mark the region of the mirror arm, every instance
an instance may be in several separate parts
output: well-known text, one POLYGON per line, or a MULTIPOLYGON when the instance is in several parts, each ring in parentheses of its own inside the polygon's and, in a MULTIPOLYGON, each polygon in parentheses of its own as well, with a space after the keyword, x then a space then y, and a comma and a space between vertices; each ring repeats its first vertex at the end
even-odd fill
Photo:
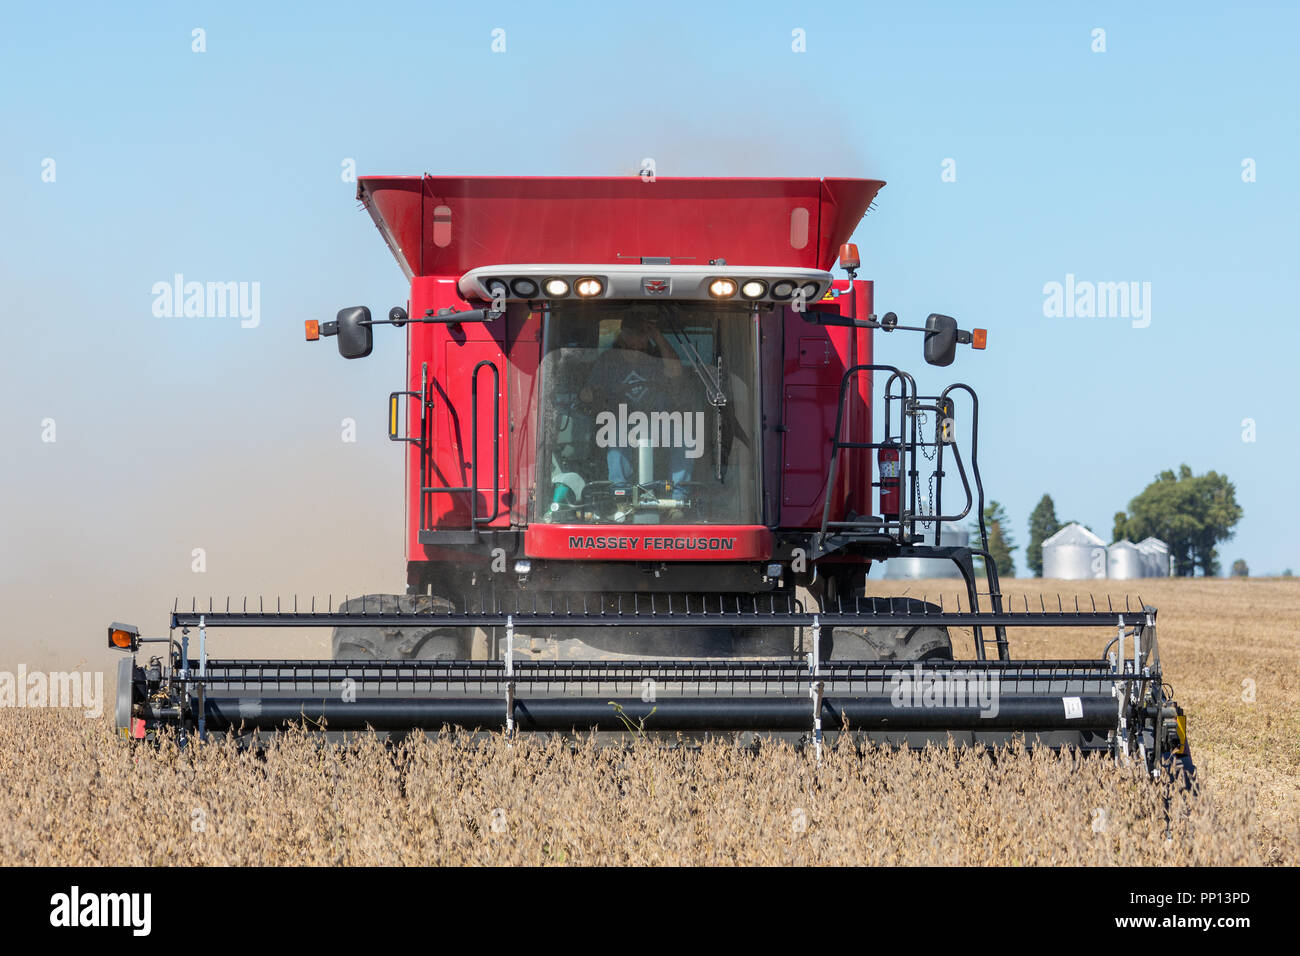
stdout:
MULTIPOLYGON (((802 313, 805 321, 817 324, 859 328, 878 329, 887 332, 899 330, 903 331, 932 332, 933 330, 922 327, 898 325, 896 321, 880 321, 873 317, 865 319, 853 319, 846 317, 836 317, 834 313, 826 313, 810 311, 802 313), (820 316, 829 316, 833 321, 825 321, 820 316)), ((956 340, 958 344, 971 344, 973 340, 971 331, 956 329, 956 340)), ((886 313, 886 320, 894 313, 886 313)))
POLYGON ((427 309, 423 318, 413 318, 405 321, 446 324, 458 324, 462 322, 493 322, 505 315, 505 309, 497 310, 490 308, 484 308, 475 310, 457 311, 446 309, 441 310, 427 309))
MULTIPOLYGON (((832 325, 838 327, 848 327, 878 329, 888 332, 898 330, 924 332, 931 331, 923 327, 916 327, 899 325, 895 323, 883 323, 875 319, 853 319, 841 318, 837 321, 824 321, 818 318, 808 318, 809 313, 805 313, 805 321, 813 322, 824 325, 832 325)), ((834 317, 834 313, 820 313, 820 314, 834 317)))
MULTIPOLYGON (((442 310, 439 314, 430 308, 422 318, 391 318, 382 320, 372 319, 361 321, 357 324, 365 326, 390 325, 400 327, 410 322, 446 324, 458 324, 465 321, 493 322, 505 315, 504 310, 493 310, 489 308, 458 312, 442 310)), ((318 330, 321 337, 336 336, 339 330, 337 321, 325 321, 319 323, 318 330)))

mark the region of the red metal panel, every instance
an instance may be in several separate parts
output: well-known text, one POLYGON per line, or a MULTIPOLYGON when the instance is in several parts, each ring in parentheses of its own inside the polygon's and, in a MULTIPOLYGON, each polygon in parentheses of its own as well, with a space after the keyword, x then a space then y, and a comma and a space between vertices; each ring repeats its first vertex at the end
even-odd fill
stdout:
POLYGON ((781 525, 785 527, 805 527, 820 523, 822 502, 827 479, 831 440, 834 426, 838 385, 787 385, 784 394, 786 428, 783 452, 782 516, 781 525))
MULTIPOLYGON (((846 509, 863 516, 875 513, 871 484, 876 456, 869 450, 849 450, 845 452, 846 509)), ((858 400, 851 404, 848 422, 848 438, 853 441, 868 442, 872 441, 873 373, 866 371, 857 374, 853 388, 858 400)), ((853 353, 852 365, 869 365, 874 363, 872 329, 855 329, 852 334, 853 353)), ((873 283, 868 280, 855 280, 853 284, 854 316, 863 319, 874 311, 873 283)))
MULTIPOLYGON (((844 373, 858 363, 863 350, 870 356, 870 331, 807 323, 798 313, 785 310, 785 357, 783 407, 784 440, 781 455, 781 528, 812 528, 821 524, 836 416, 844 373), (866 349, 861 340, 866 333, 866 349)), ((861 488, 864 475, 871 476, 865 453, 846 453, 841 461, 831 505, 831 520, 841 520, 850 509, 857 510, 864 499, 861 488)), ((850 388, 841 437, 851 441, 868 441, 864 434, 870 434, 870 378, 850 388)), ((818 310, 840 312, 847 299, 816 303, 818 310)), ((870 292, 863 300, 860 281, 854 292, 858 310, 870 302, 870 292)), ((849 290, 845 281, 839 281, 836 289, 849 290)))
MULTIPOLYGON (((508 527, 516 488, 511 476, 509 445, 510 388, 512 371, 503 351, 504 323, 469 323, 459 326, 413 323, 408 326, 408 389, 418 392, 425 365, 432 400, 428 481, 430 486, 470 486, 473 444, 471 434, 473 369, 482 360, 492 361, 499 371, 501 393, 498 437, 498 481, 500 513, 490 527, 508 527)), ((484 517, 492 512, 493 409, 492 374, 485 366, 478 377, 479 416, 477 446, 479 459, 478 514, 484 517)), ((456 293, 454 280, 418 276, 412 283, 410 306, 413 314, 422 315, 427 308, 468 308, 456 293)), ((440 493, 427 496, 426 524, 433 528, 468 528, 470 521, 469 493, 440 493)), ((407 453, 407 552, 409 560, 422 560, 428 552, 418 539, 420 528, 420 455, 407 453)), ((420 424, 417 402, 411 402, 407 434, 419 435, 420 424)))
POLYGON ((657 560, 682 561, 741 561, 770 559, 772 552, 772 533, 764 526, 682 525, 601 526, 589 525, 534 525, 529 526, 525 533, 525 552, 529 557, 563 559, 598 559, 602 561, 634 561, 657 560))
POLYGON ((687 264, 705 264, 720 257, 732 265, 761 265, 828 269, 884 182, 860 179, 661 178, 648 182, 636 177, 362 177, 358 184, 358 198, 363 201, 408 275, 460 275, 472 268, 495 263, 629 263, 641 256, 668 256, 687 264))

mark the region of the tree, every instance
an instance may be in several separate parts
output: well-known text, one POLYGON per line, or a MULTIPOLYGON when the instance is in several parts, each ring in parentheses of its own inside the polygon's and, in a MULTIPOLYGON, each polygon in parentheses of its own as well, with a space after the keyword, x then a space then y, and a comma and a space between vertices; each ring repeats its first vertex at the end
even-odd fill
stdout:
POLYGON ((1205 576, 1216 576, 1220 572, 1216 544, 1233 538, 1232 529, 1242 517, 1242 510, 1235 500, 1235 487, 1225 476, 1212 471, 1196 477, 1184 463, 1177 473, 1164 471, 1136 497, 1130 501, 1127 513, 1117 513, 1114 531, 1115 537, 1138 541, 1149 536, 1157 537, 1169 546, 1177 576, 1191 576, 1198 570, 1205 576))
POLYGON ((1030 514, 1029 521, 1029 542, 1026 549, 1026 564, 1036 577, 1041 577, 1043 572, 1042 542, 1059 531, 1062 525, 1056 518, 1053 499, 1046 493, 1030 514))
POLYGON ((1017 549, 1006 528, 1009 528, 1009 520, 1003 506, 998 501, 992 501, 985 508, 984 519, 989 539, 989 552, 993 559, 999 577, 1015 577, 1015 567, 1011 552, 1017 549))
POLYGON ((1231 566, 1231 576, 1236 577, 1249 577, 1249 571, 1248 565, 1244 559, 1236 559, 1231 566))
POLYGON ((1289 578, 1293 576, 1292 569, 1288 568, 1284 569, 1281 576, 1285 578, 1289 578))

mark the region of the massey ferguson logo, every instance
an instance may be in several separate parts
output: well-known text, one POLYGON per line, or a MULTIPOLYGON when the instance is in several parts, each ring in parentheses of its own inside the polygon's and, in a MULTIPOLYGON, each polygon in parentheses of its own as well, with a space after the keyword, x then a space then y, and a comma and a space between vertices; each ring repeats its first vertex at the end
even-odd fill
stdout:
POLYGON ((648 534, 643 536, 605 535, 568 535, 569 550, 641 550, 653 552, 680 551, 733 551, 738 540, 733 537, 717 537, 657 536, 648 534))
POLYGON ((647 295, 665 295, 670 292, 671 284, 670 279, 666 278, 645 278, 643 281, 643 289, 647 295))

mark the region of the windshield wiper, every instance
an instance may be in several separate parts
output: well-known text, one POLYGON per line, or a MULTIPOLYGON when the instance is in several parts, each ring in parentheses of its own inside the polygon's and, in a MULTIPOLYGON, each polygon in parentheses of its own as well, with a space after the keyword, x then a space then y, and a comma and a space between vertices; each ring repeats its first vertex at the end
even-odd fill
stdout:
MULTIPOLYGON (((694 346, 670 315, 666 315, 671 331, 693 360, 693 369, 704 385, 708 401, 711 405, 721 408, 727 405, 728 399, 721 386, 721 376, 720 367, 716 376, 712 374, 713 368, 706 364, 694 346)), ((722 361, 719 355, 719 367, 722 361)))

